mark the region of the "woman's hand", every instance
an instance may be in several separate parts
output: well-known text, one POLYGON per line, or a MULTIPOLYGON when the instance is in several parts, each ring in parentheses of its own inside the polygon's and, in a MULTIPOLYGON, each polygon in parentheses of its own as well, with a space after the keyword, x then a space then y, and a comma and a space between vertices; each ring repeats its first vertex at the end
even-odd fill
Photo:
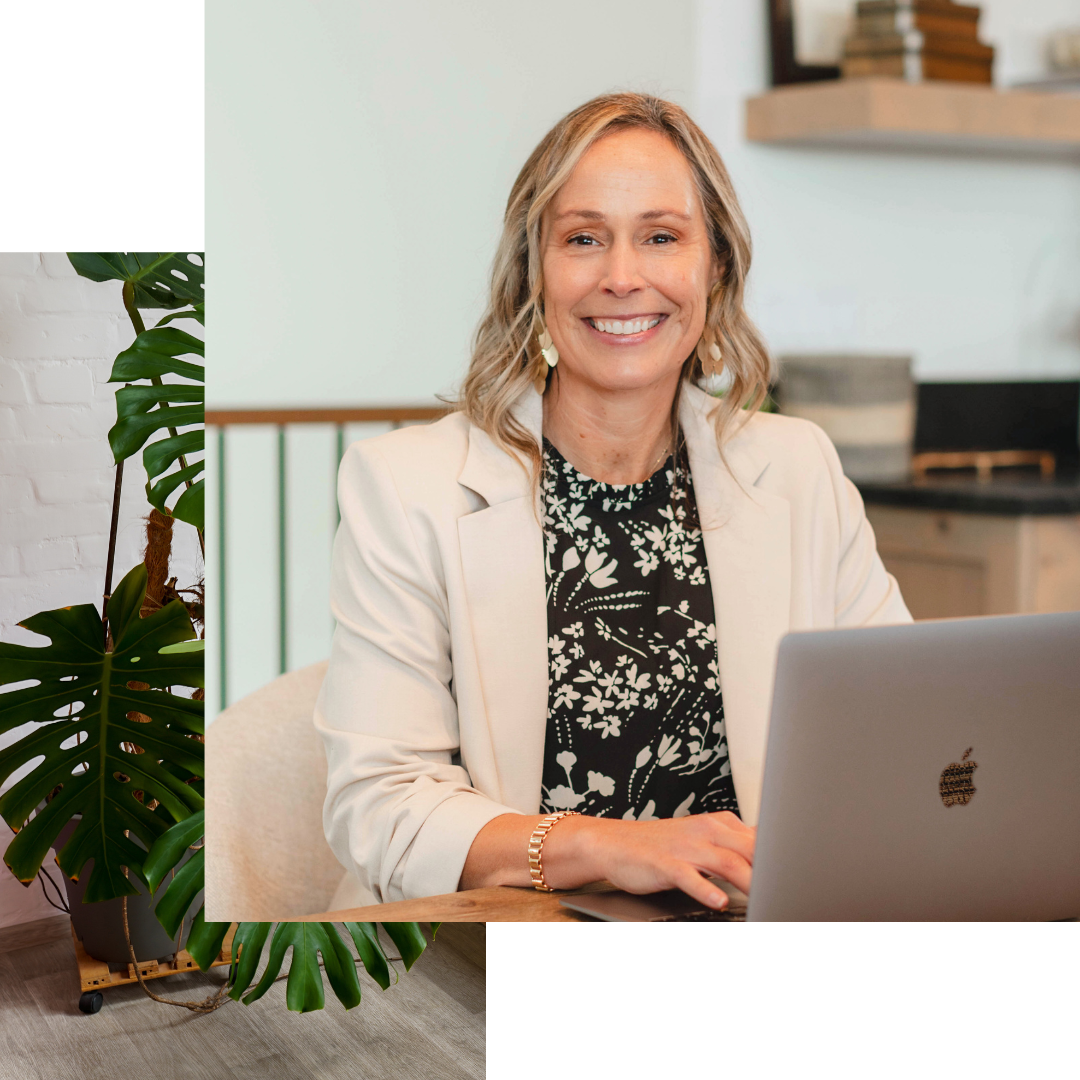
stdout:
MULTIPOLYGON (((549 831, 543 846, 544 879, 554 888, 569 889, 602 879, 638 895, 677 887, 708 907, 723 908, 729 900, 726 894, 701 875, 720 877, 749 894, 756 830, 728 811, 677 818, 638 822, 580 816, 562 819, 549 831)), ((528 885, 527 842, 540 817, 507 815, 489 822, 477 836, 467 858, 460 888, 473 888, 488 885, 528 885)))
POLYGON ((700 902, 717 909, 727 904, 728 896, 701 875, 723 878, 749 894, 756 832, 729 811, 676 818, 638 822, 586 817, 563 819, 551 831, 544 845, 545 878, 554 888, 570 888, 603 878, 626 891, 641 894, 677 887, 700 902))

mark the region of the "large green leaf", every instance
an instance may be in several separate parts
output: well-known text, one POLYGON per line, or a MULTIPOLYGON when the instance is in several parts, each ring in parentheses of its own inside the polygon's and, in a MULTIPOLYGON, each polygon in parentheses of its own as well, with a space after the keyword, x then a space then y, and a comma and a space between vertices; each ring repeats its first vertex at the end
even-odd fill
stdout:
MULTIPOLYGON (((205 824, 205 811, 200 810, 171 827, 157 839, 147 855, 144 865, 144 874, 150 890, 154 892, 170 872, 177 866, 187 850, 202 840, 205 824)), ((203 851, 200 847, 185 865, 179 869, 158 901, 155 912, 158 919, 171 937, 175 936, 199 892, 203 890, 205 869, 203 851)), ((189 933, 187 949, 202 970, 207 970, 220 953, 222 943, 231 922, 205 922, 204 909, 200 906, 189 933)))
MULTIPOLYGON (((324 1008, 324 994, 319 959, 321 953, 328 980, 337 997, 348 1010, 360 1003, 361 993, 353 957, 332 923, 298 922, 278 923, 271 942, 269 958, 261 979, 254 989, 243 997, 244 1004, 249 1004, 263 996, 272 984, 280 970, 287 950, 292 949, 286 994, 287 1007, 292 1011, 307 1012, 324 1008)), ((238 998, 243 988, 237 982, 230 991, 230 997, 238 998)))
POLYGON ((385 990, 390 986, 390 971, 387 957, 378 936, 376 923, 347 922, 343 924, 350 934, 356 946, 358 954, 370 976, 385 990))
POLYGON ((151 892, 155 892, 168 873, 177 865, 188 848, 196 844, 203 836, 205 825, 205 810, 199 810, 170 828, 155 841, 144 862, 143 869, 146 881, 151 892))
POLYGON ((418 957, 422 954, 427 944, 416 922, 411 923, 385 923, 381 925, 397 946, 407 971, 409 970, 418 957))
POLYGON ((232 922, 205 922, 204 910, 201 906, 193 921, 187 941, 187 950, 202 971, 206 971, 219 956, 225 936, 232 922))
POLYGON ((202 253, 68 253, 69 261, 80 275, 97 282, 115 280, 133 284, 135 305, 140 309, 157 308, 173 309, 202 303, 204 299, 204 270, 202 253))
POLYGON ((38 613, 19 624, 51 640, 45 648, 0 643, 0 685, 33 680, 34 685, 0 694, 0 734, 35 721, 39 726, 0 752, 0 783, 27 764, 35 763, 31 771, 0 797, 0 813, 16 833, 5 854, 5 862, 19 880, 29 885, 65 823, 78 814, 82 821, 57 856, 60 868, 76 880, 89 858, 95 860, 83 902, 96 902, 137 892, 122 870, 125 866, 141 880, 147 851, 168 826, 202 808, 203 799, 187 780, 203 773, 203 745, 188 735, 203 733, 203 703, 168 692, 170 687, 202 687, 204 658, 198 653, 160 654, 160 648, 195 637, 184 606, 175 600, 144 619, 139 616, 146 589, 146 568, 141 564, 124 577, 109 600, 109 619, 116 648, 106 653, 102 620, 91 604, 38 613), (161 804, 154 812, 144 804, 153 798, 161 804), (124 742, 141 748, 142 754, 124 749, 124 742), (133 689, 131 683, 147 684, 150 689, 133 689), (145 803, 135 797, 135 790, 144 792, 145 803))
POLYGON ((161 327, 176 320, 190 318, 198 321, 201 325, 205 325, 205 303, 193 304, 190 310, 187 309, 173 312, 163 317, 157 322, 156 326, 161 327))
POLYGON ((204 356, 202 341, 173 327, 158 327, 140 333, 133 344, 116 358, 109 381, 128 383, 152 378, 155 384, 126 386, 116 392, 117 422, 108 434, 115 462, 121 462, 143 448, 143 463, 147 473, 146 495, 153 506, 202 530, 204 525, 204 483, 198 478, 203 471, 203 462, 185 463, 181 456, 204 451, 204 367, 178 358, 183 355, 204 356), (190 483, 170 510, 166 502, 177 488, 190 483), (162 375, 176 375, 191 381, 186 383, 161 383, 162 375), (145 445, 152 437, 160 433, 169 435, 145 445), (197 430, 179 431, 194 426, 197 430))

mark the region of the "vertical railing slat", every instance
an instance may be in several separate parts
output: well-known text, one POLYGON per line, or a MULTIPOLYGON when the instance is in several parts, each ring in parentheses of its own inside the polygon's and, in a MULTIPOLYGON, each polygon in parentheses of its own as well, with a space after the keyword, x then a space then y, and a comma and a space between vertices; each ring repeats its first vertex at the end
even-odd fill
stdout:
POLYGON ((217 434, 218 469, 218 625, 219 677, 219 708, 223 711, 227 706, 227 656, 226 651, 227 629, 226 548, 226 498, 225 475, 225 427, 219 427, 217 434))
POLYGON ((287 670, 287 627, 288 613, 287 598, 286 501, 286 464, 285 460, 286 448, 285 425, 279 425, 277 443, 278 491, 278 552, 279 588, 279 670, 283 675, 287 670))

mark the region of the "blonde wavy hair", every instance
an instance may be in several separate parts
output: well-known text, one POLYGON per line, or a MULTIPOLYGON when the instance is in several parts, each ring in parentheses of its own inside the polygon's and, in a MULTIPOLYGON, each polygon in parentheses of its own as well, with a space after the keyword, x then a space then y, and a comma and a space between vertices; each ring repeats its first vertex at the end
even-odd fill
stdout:
POLYGON ((498 445, 531 465, 534 478, 539 476, 543 458, 534 438, 512 415, 512 406, 542 370, 538 335, 543 328, 543 282, 540 240, 543 213, 587 150, 607 134, 636 127, 666 135, 683 154, 691 168, 699 192, 720 277, 709 298, 702 340, 684 363, 683 375, 671 409, 674 432, 683 382, 725 372, 727 387, 713 417, 721 448, 741 410, 756 411, 767 396, 773 366, 763 340, 743 308, 744 290, 752 255, 749 231, 726 169, 714 145, 680 106, 650 95, 624 92, 602 95, 577 108, 557 123, 532 152, 512 187, 504 217, 504 226, 493 265, 489 305, 475 333, 471 363, 456 405, 498 445), (709 346, 719 344, 721 359, 719 366, 710 359, 709 346))

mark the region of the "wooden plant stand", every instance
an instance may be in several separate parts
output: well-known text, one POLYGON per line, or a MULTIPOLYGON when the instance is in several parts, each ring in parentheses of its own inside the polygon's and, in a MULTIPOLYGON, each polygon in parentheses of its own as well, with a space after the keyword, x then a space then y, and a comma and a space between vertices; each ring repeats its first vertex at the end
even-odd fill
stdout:
MULTIPOLYGON (((72 934, 79 973, 81 994, 79 1005, 81 1011, 92 1014, 100 1010, 103 999, 101 990, 138 982, 135 965, 130 963, 122 971, 111 971, 108 964, 90 957, 86 952, 72 925, 72 934)), ((180 950, 171 961, 148 960, 137 964, 143 980, 154 979, 189 970, 198 970, 198 965, 186 950, 180 950)), ((217 960, 212 963, 211 967, 231 964, 232 941, 235 930, 233 926, 227 933, 217 960)))

